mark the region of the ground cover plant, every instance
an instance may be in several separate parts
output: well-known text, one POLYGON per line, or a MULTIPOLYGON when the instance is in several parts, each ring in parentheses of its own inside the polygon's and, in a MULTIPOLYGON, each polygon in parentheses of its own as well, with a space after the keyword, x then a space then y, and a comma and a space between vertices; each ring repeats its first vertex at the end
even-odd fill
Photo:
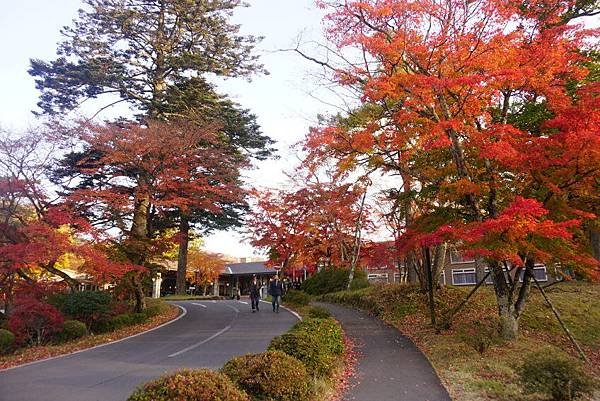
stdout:
MULTIPOLYGON (((355 291, 345 291, 321 296, 322 301, 340 303, 365 310, 392 324, 411 338, 430 360, 453 399, 471 401, 493 400, 536 401, 545 398, 539 391, 532 393, 527 391, 520 378, 520 373, 528 355, 537 350, 563 358, 577 359, 577 354, 540 294, 532 290, 530 297, 530 306, 520 320, 522 331, 517 341, 505 341, 498 333, 499 323, 495 314, 495 300, 491 288, 481 288, 454 320, 451 328, 438 333, 431 327, 428 316, 427 297, 415 285, 387 285, 355 291)), ((592 364, 583 365, 585 371, 593 377, 600 379, 600 286, 587 283, 561 283, 546 289, 548 297, 560 311, 565 322, 586 353, 592 364)), ((439 289, 436 301, 437 311, 441 314, 461 301, 468 289, 447 286, 439 289)))

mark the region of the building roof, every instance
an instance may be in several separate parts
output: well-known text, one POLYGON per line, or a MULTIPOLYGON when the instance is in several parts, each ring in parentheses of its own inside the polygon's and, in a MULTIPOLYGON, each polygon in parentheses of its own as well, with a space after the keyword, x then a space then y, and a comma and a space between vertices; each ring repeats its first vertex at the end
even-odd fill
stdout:
POLYGON ((276 274, 276 270, 272 268, 266 267, 266 261, 259 262, 235 263, 227 264, 222 274, 225 275, 240 275, 263 274, 276 274))

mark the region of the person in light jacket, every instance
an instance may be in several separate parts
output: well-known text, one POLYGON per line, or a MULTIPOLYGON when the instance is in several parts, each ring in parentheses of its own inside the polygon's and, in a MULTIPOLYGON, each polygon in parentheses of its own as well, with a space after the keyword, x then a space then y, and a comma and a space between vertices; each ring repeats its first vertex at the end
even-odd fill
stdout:
POLYGON ((279 308, 281 297, 283 294, 283 286, 277 275, 276 275, 270 284, 269 289, 269 294, 271 295, 272 299, 273 312, 279 312, 279 308))

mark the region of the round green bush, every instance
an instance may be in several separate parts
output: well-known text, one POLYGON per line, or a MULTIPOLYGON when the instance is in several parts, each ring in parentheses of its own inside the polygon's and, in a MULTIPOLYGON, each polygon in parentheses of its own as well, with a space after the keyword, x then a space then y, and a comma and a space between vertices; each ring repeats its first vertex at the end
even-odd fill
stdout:
POLYGON ((312 337, 309 333, 301 331, 291 331, 271 340, 268 350, 274 350, 281 351, 301 361, 306 367, 307 372, 314 377, 326 377, 331 373, 336 364, 337 356, 328 351, 326 344, 317 338, 312 337))
POLYGON ((311 393, 310 378, 303 363, 297 359, 281 351, 268 351, 260 354, 251 354, 233 358, 225 364, 222 370, 235 383, 249 394, 254 401, 306 401, 310 400, 311 393))
POLYGON ((10 349, 13 345, 15 342, 15 336, 11 331, 4 329, 0 329, 0 353, 4 353, 10 350, 10 349))
POLYGON ((148 320, 148 316, 144 313, 134 313, 132 314, 131 315, 131 323, 134 324, 140 324, 145 322, 148 320))
POLYGON ((185 370, 170 374, 153 381, 147 383, 137 389, 126 401, 172 401, 176 400, 193 401, 249 401, 250 399, 244 391, 237 388, 226 375, 206 369, 201 369, 197 370, 185 370))
POLYGON ((114 330, 134 324, 134 319, 132 315, 130 314, 121 314, 116 316, 111 319, 111 325, 113 330, 114 330))
POLYGON ((569 401, 574 400, 583 395, 591 394, 594 390, 595 382, 584 370, 581 362, 566 355, 550 350, 543 350, 527 355, 522 365, 518 370, 519 376, 524 389, 528 393, 542 393, 551 396, 552 401, 569 401))
POLYGON ((144 312, 145 315, 149 318, 151 318, 157 316, 161 314, 165 308, 166 307, 162 304, 155 304, 151 305, 148 305, 148 306, 144 312))
POLYGON ((104 333, 115 330, 116 328, 113 321, 115 317, 111 318, 106 317, 93 322, 90 328, 90 331, 94 333, 104 333))
POLYGON ((343 331, 339 323, 332 318, 320 319, 322 318, 308 318, 299 322, 293 327, 292 331, 297 332, 304 332, 315 341, 321 343, 325 351, 334 355, 341 355, 344 351, 344 342, 343 331))
POLYGON ((83 291, 70 293, 56 294, 50 298, 50 303, 60 310, 63 314, 71 318, 84 322, 89 328, 96 320, 101 320, 110 313, 110 308, 112 300, 110 293, 96 291, 83 291))
POLYGON ((353 281, 350 283, 349 290, 353 291, 369 287, 370 286, 370 282, 368 281, 367 274, 364 270, 356 270, 354 276, 353 281))
POLYGON ((346 290, 349 278, 349 273, 347 269, 331 268, 324 269, 312 276, 302 283, 302 290, 311 295, 321 295, 327 293, 346 290))
POLYGON ((331 314, 326 308, 318 306, 312 306, 308 311, 308 317, 311 318, 319 318, 323 319, 330 318, 331 314))
POLYGON ((305 306, 309 304, 311 300, 311 296, 304 292, 295 290, 288 290, 282 298, 283 303, 296 305, 301 306, 305 306))
POLYGON ((87 334, 87 329, 86 325, 82 322, 75 320, 66 320, 62 326, 62 330, 58 336, 61 341, 68 341, 80 338, 87 334))

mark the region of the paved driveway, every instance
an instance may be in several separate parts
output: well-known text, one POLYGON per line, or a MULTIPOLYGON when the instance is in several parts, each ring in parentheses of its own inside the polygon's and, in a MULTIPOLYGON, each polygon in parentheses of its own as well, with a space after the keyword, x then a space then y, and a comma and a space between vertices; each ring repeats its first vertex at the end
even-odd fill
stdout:
POLYGON ((167 372, 183 368, 195 368, 204 367, 217 369, 233 356, 264 351, 272 338, 285 332, 297 321, 296 317, 284 310, 277 314, 271 312, 270 305, 263 303, 260 313, 252 313, 247 301, 187 301, 175 303, 185 309, 185 315, 177 321, 155 330, 112 344, 95 348, 90 350, 18 368, 0 371, 0 401, 124 401, 137 385, 167 372))

